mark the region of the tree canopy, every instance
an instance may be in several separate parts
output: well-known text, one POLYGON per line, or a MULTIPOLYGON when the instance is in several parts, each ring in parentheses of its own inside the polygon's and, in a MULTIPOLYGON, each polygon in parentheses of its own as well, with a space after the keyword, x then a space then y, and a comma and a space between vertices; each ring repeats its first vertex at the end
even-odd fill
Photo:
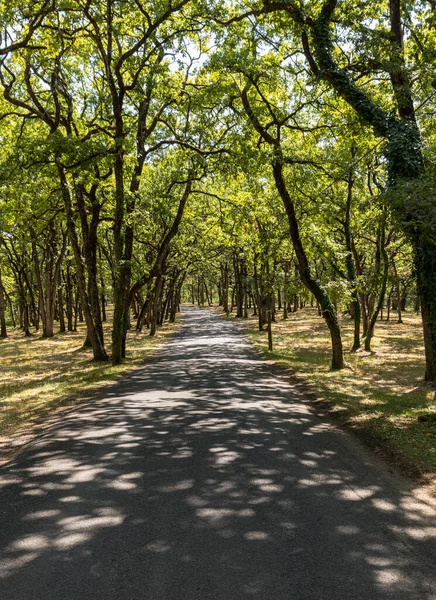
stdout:
POLYGON ((152 336, 163 319, 174 319, 182 298, 198 303, 212 302, 216 291, 223 310, 244 318, 253 309, 262 328, 282 309, 282 317, 304 305, 317 306, 331 336, 333 369, 345 366, 338 312, 346 311, 355 322, 353 352, 363 344, 369 351, 377 320, 385 306, 395 307, 399 321, 405 305, 422 311, 428 381, 436 378, 436 262, 434 168, 436 149, 434 132, 436 21, 433 2, 379 1, 359 2, 275 0, 218 2, 202 0, 33 0, 26 4, 0 1, 0 308, 1 336, 7 336, 7 326, 20 326, 26 336, 41 327, 44 337, 53 337, 55 320, 61 330, 73 330, 78 318, 84 318, 94 359, 120 363, 128 350, 128 330, 148 328, 152 336), (113 303, 112 341, 103 338, 107 302, 113 303))

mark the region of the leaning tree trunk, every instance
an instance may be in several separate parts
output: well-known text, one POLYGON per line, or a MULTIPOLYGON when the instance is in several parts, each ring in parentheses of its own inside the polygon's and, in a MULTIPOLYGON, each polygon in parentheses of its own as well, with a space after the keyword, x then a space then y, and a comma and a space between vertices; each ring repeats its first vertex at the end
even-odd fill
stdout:
POLYGON ((321 308, 322 315, 328 327, 330 333, 332 353, 331 368, 335 370, 343 369, 344 365, 342 342, 340 328, 335 309, 333 304, 326 290, 312 274, 307 256, 301 240, 298 221, 295 212, 295 208, 286 185, 283 174, 283 164, 281 154, 277 150, 275 160, 273 163, 273 170, 276 186, 284 204, 288 219, 291 237, 298 264, 300 278, 303 284, 313 293, 321 308))

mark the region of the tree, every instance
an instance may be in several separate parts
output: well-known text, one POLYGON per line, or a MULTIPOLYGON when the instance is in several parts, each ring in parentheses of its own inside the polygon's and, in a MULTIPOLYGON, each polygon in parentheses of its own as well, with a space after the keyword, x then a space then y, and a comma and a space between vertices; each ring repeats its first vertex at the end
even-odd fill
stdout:
MULTIPOLYGON (((371 12, 371 3, 339 9, 337 0, 326 0, 315 16, 308 16, 303 8, 293 2, 265 2, 263 8, 252 10, 247 13, 257 15, 280 11, 285 11, 298 26, 303 48, 309 65, 317 79, 327 82, 345 102, 351 106, 365 123, 371 127, 376 135, 386 140, 386 154, 390 187, 400 189, 400 193, 389 195, 391 206, 413 246, 418 289, 421 301, 426 357, 426 379, 434 382, 436 378, 436 247, 428 228, 428 222, 434 223, 434 202, 429 197, 424 204, 420 195, 416 193, 416 182, 420 182, 425 172, 425 166, 409 68, 406 62, 403 9, 400 0, 389 0, 389 19, 381 19, 381 27, 377 30, 359 26, 371 12), (366 60, 357 64, 350 61, 344 66, 334 46, 340 41, 341 27, 352 31, 346 43, 352 43, 352 35, 361 39, 364 31, 379 52, 379 60, 366 60), (374 99, 369 89, 362 86, 362 79, 358 86, 350 73, 357 72, 359 76, 369 76, 373 70, 386 74, 391 84, 390 94, 395 103, 397 115, 393 115, 386 101, 387 91, 380 100, 374 99), (382 44, 376 44, 375 35, 382 39, 382 44), (351 22, 357 23, 356 29, 349 26, 351 22), (407 189, 407 193, 401 193, 402 185, 407 189)), ((407 19, 412 8, 408 3, 405 13, 407 19)), ((411 20, 405 26, 413 28, 411 20)))

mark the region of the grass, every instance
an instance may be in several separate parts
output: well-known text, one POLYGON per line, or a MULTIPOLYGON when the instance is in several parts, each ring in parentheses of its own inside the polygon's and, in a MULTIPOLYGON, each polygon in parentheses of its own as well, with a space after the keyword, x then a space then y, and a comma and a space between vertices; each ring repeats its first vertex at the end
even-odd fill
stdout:
MULTIPOLYGON (((40 333, 26 339, 19 330, 8 331, 8 338, 0 341, 0 461, 9 459, 17 449, 47 425, 47 421, 61 412, 87 399, 98 389, 116 380, 136 366, 153 356, 166 339, 176 330, 177 324, 165 324, 155 337, 150 337, 145 330, 143 333, 129 332, 126 359, 120 366, 93 362, 91 349, 81 349, 85 336, 85 326, 79 323, 78 332, 59 333, 50 339, 42 339, 40 333)), ((111 316, 109 310, 108 321, 105 325, 106 344, 110 347, 110 328, 111 316)))
POLYGON ((355 354, 348 351, 352 344, 352 321, 344 317, 341 324, 347 368, 340 372, 330 370, 330 340, 326 326, 315 310, 309 308, 290 315, 287 321, 280 319, 273 325, 273 352, 268 352, 267 333, 257 331, 257 318, 250 317, 246 323, 248 335, 255 346, 267 359, 282 367, 302 384, 317 406, 327 411, 366 440, 380 449, 410 474, 420 476, 429 481, 434 480, 436 473, 436 408, 434 387, 424 382, 424 351, 421 322, 417 314, 405 313, 404 323, 378 321, 371 353, 360 350, 355 354))

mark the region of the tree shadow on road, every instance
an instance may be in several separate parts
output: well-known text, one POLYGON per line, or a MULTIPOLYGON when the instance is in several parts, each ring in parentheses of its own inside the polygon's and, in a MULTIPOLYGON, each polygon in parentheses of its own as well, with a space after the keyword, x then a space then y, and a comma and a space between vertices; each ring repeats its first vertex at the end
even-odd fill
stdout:
POLYGON ((29 450, 0 472, 1 514, 0 590, 8 600, 69 599, 225 600, 421 599, 435 598, 434 559, 435 522, 432 508, 392 481, 364 455, 353 451, 349 438, 311 414, 296 391, 270 373, 231 325, 193 309, 187 325, 153 364, 137 371, 105 391, 105 395, 64 420, 34 443, 29 450))

